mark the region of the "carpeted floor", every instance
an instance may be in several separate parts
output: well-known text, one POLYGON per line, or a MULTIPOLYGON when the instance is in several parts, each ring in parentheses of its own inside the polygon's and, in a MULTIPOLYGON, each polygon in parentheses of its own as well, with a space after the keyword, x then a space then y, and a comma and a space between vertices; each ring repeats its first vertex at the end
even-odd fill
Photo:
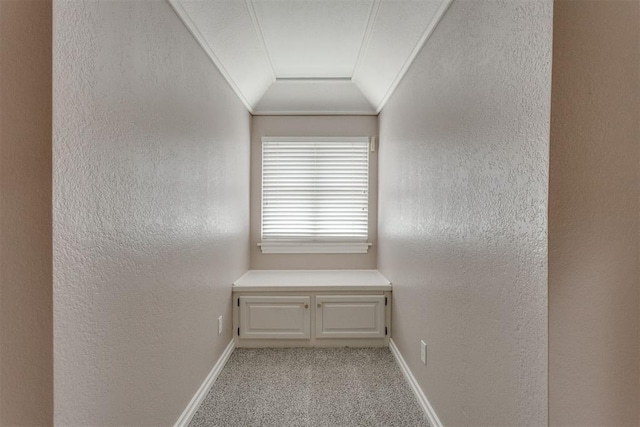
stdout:
POLYGON ((428 426, 428 422, 388 348, 292 348, 288 349, 236 349, 192 420, 189 427, 220 426, 388 426, 428 426))

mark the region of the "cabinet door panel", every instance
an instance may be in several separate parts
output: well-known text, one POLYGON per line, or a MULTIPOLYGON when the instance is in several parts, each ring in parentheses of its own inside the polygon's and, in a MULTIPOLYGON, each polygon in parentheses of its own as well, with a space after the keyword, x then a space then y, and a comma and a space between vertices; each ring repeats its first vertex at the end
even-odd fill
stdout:
POLYGON ((275 338, 284 339, 310 339, 310 296, 244 296, 239 298, 240 302, 240 338, 261 339, 275 338))
POLYGON ((367 296, 316 296, 316 338, 383 338, 385 334, 385 317, 384 296, 378 295, 371 295, 367 296))

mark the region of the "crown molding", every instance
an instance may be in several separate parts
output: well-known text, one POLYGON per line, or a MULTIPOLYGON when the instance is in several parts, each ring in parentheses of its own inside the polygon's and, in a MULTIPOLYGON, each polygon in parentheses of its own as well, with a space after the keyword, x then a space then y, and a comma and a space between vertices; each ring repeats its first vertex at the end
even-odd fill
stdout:
POLYGON ((387 90, 384 96, 376 109, 376 113, 380 113, 380 112, 395 90, 407 72, 411 65, 430 37, 452 3, 454 0, 443 0, 440 6, 434 15, 434 18, 431 20, 409 56, 405 61, 402 67, 387 90))
POLYGON ((254 114, 253 106, 248 101, 231 76, 227 71, 220 60, 215 54, 213 50, 195 24, 188 13, 183 7, 178 0, 166 0, 185 25, 194 38, 202 48, 213 63, 223 76, 244 105, 248 109, 250 113, 254 114))
MULTIPOLYGON (((198 28, 194 21, 179 0, 166 0, 210 59, 251 114, 256 115, 377 115, 384 107, 407 72, 413 62, 428 40, 454 0, 443 0, 409 55, 385 92, 377 107, 372 107, 372 111, 273 111, 255 110, 256 105, 252 105, 241 90, 198 28)), ((277 78, 273 64, 260 23, 257 16, 253 0, 244 0, 246 9, 251 21, 251 25, 259 45, 264 59, 271 74, 272 84, 285 81, 299 82, 330 81, 351 81, 361 90, 356 77, 368 53, 373 32, 378 19, 382 0, 373 0, 364 32, 362 41, 351 77, 325 78, 277 78)))

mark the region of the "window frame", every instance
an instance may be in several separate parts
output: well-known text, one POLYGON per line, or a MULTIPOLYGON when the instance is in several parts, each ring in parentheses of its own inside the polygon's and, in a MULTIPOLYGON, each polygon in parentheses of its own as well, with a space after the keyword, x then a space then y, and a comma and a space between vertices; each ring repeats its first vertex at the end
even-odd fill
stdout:
POLYGON ((368 136, 350 137, 278 137, 262 136, 261 141, 260 182, 260 241, 258 245, 261 249, 262 254, 366 254, 372 243, 368 241, 370 237, 371 175, 371 140, 368 136), (263 236, 264 194, 264 142, 315 142, 319 143, 326 142, 364 142, 368 143, 367 154, 367 233, 365 241, 342 241, 338 239, 323 240, 319 239, 269 239, 265 240, 263 236))

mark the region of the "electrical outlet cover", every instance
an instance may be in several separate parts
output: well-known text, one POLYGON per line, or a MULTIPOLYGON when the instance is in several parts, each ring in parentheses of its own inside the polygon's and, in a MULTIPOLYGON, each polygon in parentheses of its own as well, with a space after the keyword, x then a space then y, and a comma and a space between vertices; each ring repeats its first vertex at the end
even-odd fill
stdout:
POLYGON ((426 344, 424 340, 421 340, 421 361, 424 363, 422 364, 426 364, 426 344))
POLYGON ((223 326, 223 316, 219 316, 218 321, 218 334, 219 336, 222 332, 223 326))

